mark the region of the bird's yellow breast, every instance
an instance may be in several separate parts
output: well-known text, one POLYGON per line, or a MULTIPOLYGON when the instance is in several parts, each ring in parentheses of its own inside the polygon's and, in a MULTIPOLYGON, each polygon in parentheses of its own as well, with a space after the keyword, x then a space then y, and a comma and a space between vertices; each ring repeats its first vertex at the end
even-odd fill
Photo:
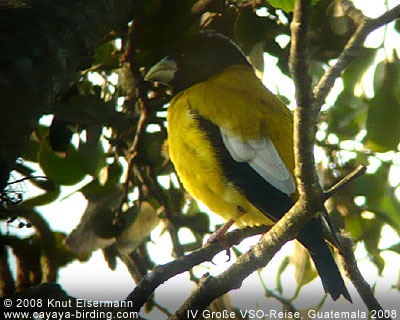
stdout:
POLYGON ((168 135, 169 151, 171 159, 181 180, 188 192, 226 220, 235 219, 239 225, 272 224, 270 220, 250 203, 242 193, 231 183, 226 179, 219 159, 207 135, 199 126, 196 114, 210 121, 216 125, 241 136, 244 141, 256 138, 261 135, 268 135, 272 140, 285 163, 291 173, 294 167, 292 133, 292 117, 290 112, 283 103, 263 87, 250 68, 243 69, 239 66, 234 66, 227 69, 223 74, 196 85, 180 93, 173 98, 168 109, 168 135), (247 213, 242 216, 243 210, 247 213))

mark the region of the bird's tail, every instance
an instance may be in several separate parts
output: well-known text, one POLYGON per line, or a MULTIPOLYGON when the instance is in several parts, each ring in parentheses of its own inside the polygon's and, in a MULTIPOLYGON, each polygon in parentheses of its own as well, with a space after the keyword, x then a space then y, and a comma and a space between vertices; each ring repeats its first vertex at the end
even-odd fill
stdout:
POLYGON ((342 294, 349 302, 353 302, 345 285, 342 277, 328 246, 324 239, 324 237, 320 219, 312 218, 299 233, 297 238, 308 250, 321 279, 325 291, 330 294, 333 300, 337 300, 342 294))

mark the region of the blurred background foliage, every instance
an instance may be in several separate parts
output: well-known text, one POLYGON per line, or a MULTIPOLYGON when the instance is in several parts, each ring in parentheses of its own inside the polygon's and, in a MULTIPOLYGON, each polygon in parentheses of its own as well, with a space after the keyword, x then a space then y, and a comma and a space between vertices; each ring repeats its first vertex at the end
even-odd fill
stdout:
MULTIPOLYGON (((58 269, 77 259, 86 261, 94 250, 101 249, 110 268, 114 269, 118 258, 125 263, 136 283, 155 266, 146 245, 150 240, 150 233, 159 223, 170 234, 175 258, 200 247, 204 237, 215 229, 208 216, 176 181, 166 145, 166 104, 170 98, 168 88, 160 86, 154 87, 142 80, 144 73, 161 58, 176 48, 183 39, 204 28, 216 30, 232 38, 240 45, 260 74, 264 72, 264 54, 274 57, 281 72, 288 76, 291 12, 294 1, 275 1, 148 0, 135 2, 135 14, 130 25, 120 30, 112 30, 96 50, 91 68, 83 72, 78 83, 54 102, 53 110, 32 134, 13 174, 14 179, 3 196, 1 218, 7 229, 17 226, 16 231, 3 233, 1 287, 3 294, 26 288, 44 281, 56 281, 58 269), (59 200, 62 186, 77 186, 77 191, 83 194, 88 203, 79 225, 70 235, 52 230, 40 213, 40 207, 59 200), (29 198, 17 187, 23 181, 43 190, 39 195, 29 198), (188 228, 196 239, 194 243, 182 244, 177 232, 183 227, 188 228), (11 254, 17 258, 17 277, 13 276, 7 257, 11 254), (30 228, 35 231, 28 237, 18 237, 18 229, 30 228)), ((327 207, 338 229, 344 229, 357 245, 364 245, 379 274, 387 263, 381 256, 382 251, 390 250, 400 255, 399 243, 383 249, 379 247, 383 226, 388 225, 400 236, 399 168, 400 164, 400 60, 396 51, 386 53, 385 59, 377 60, 377 52, 385 48, 383 40, 380 45, 363 49, 342 75, 336 95, 324 108, 321 116, 316 150, 322 183, 326 189, 361 163, 368 166, 367 173, 329 200, 327 207), (366 72, 373 73, 372 93, 367 93, 364 84, 366 72)), ((309 36, 311 41, 310 53, 311 73, 316 83, 326 69, 338 56, 356 27, 350 18, 343 15, 333 1, 322 0, 314 2, 309 36)), ((280 277, 290 262, 295 264, 298 290, 317 276, 301 246, 296 246, 295 259, 284 259, 277 277, 277 293, 282 292, 280 277)), ((290 93, 281 88, 279 92, 285 101, 290 102, 290 93)), ((400 33, 400 24, 398 20, 394 29, 400 33)), ((268 65, 263 77, 269 78, 268 65)), ((399 290, 400 284, 392 283, 399 290)))

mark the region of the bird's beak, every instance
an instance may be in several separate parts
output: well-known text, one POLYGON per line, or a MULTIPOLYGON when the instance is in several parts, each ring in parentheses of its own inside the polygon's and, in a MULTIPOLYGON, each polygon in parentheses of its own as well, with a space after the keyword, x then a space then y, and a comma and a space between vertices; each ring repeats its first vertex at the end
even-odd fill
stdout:
POLYGON ((167 56, 161 60, 150 69, 145 76, 145 80, 153 82, 159 82, 168 85, 174 78, 175 73, 177 70, 177 64, 174 60, 167 56))

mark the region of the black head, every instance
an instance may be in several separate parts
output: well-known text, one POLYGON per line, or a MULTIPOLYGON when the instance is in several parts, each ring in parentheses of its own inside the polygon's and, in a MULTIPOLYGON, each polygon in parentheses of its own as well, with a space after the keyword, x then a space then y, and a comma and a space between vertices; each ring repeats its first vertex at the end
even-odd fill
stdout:
POLYGON ((192 86, 222 72, 228 67, 234 65, 250 65, 240 48, 230 39, 220 34, 213 32, 205 31, 199 33, 186 42, 173 54, 162 60, 150 70, 146 77, 148 80, 164 82, 172 86, 176 93, 192 86), (160 72, 162 70, 162 77, 160 72))

